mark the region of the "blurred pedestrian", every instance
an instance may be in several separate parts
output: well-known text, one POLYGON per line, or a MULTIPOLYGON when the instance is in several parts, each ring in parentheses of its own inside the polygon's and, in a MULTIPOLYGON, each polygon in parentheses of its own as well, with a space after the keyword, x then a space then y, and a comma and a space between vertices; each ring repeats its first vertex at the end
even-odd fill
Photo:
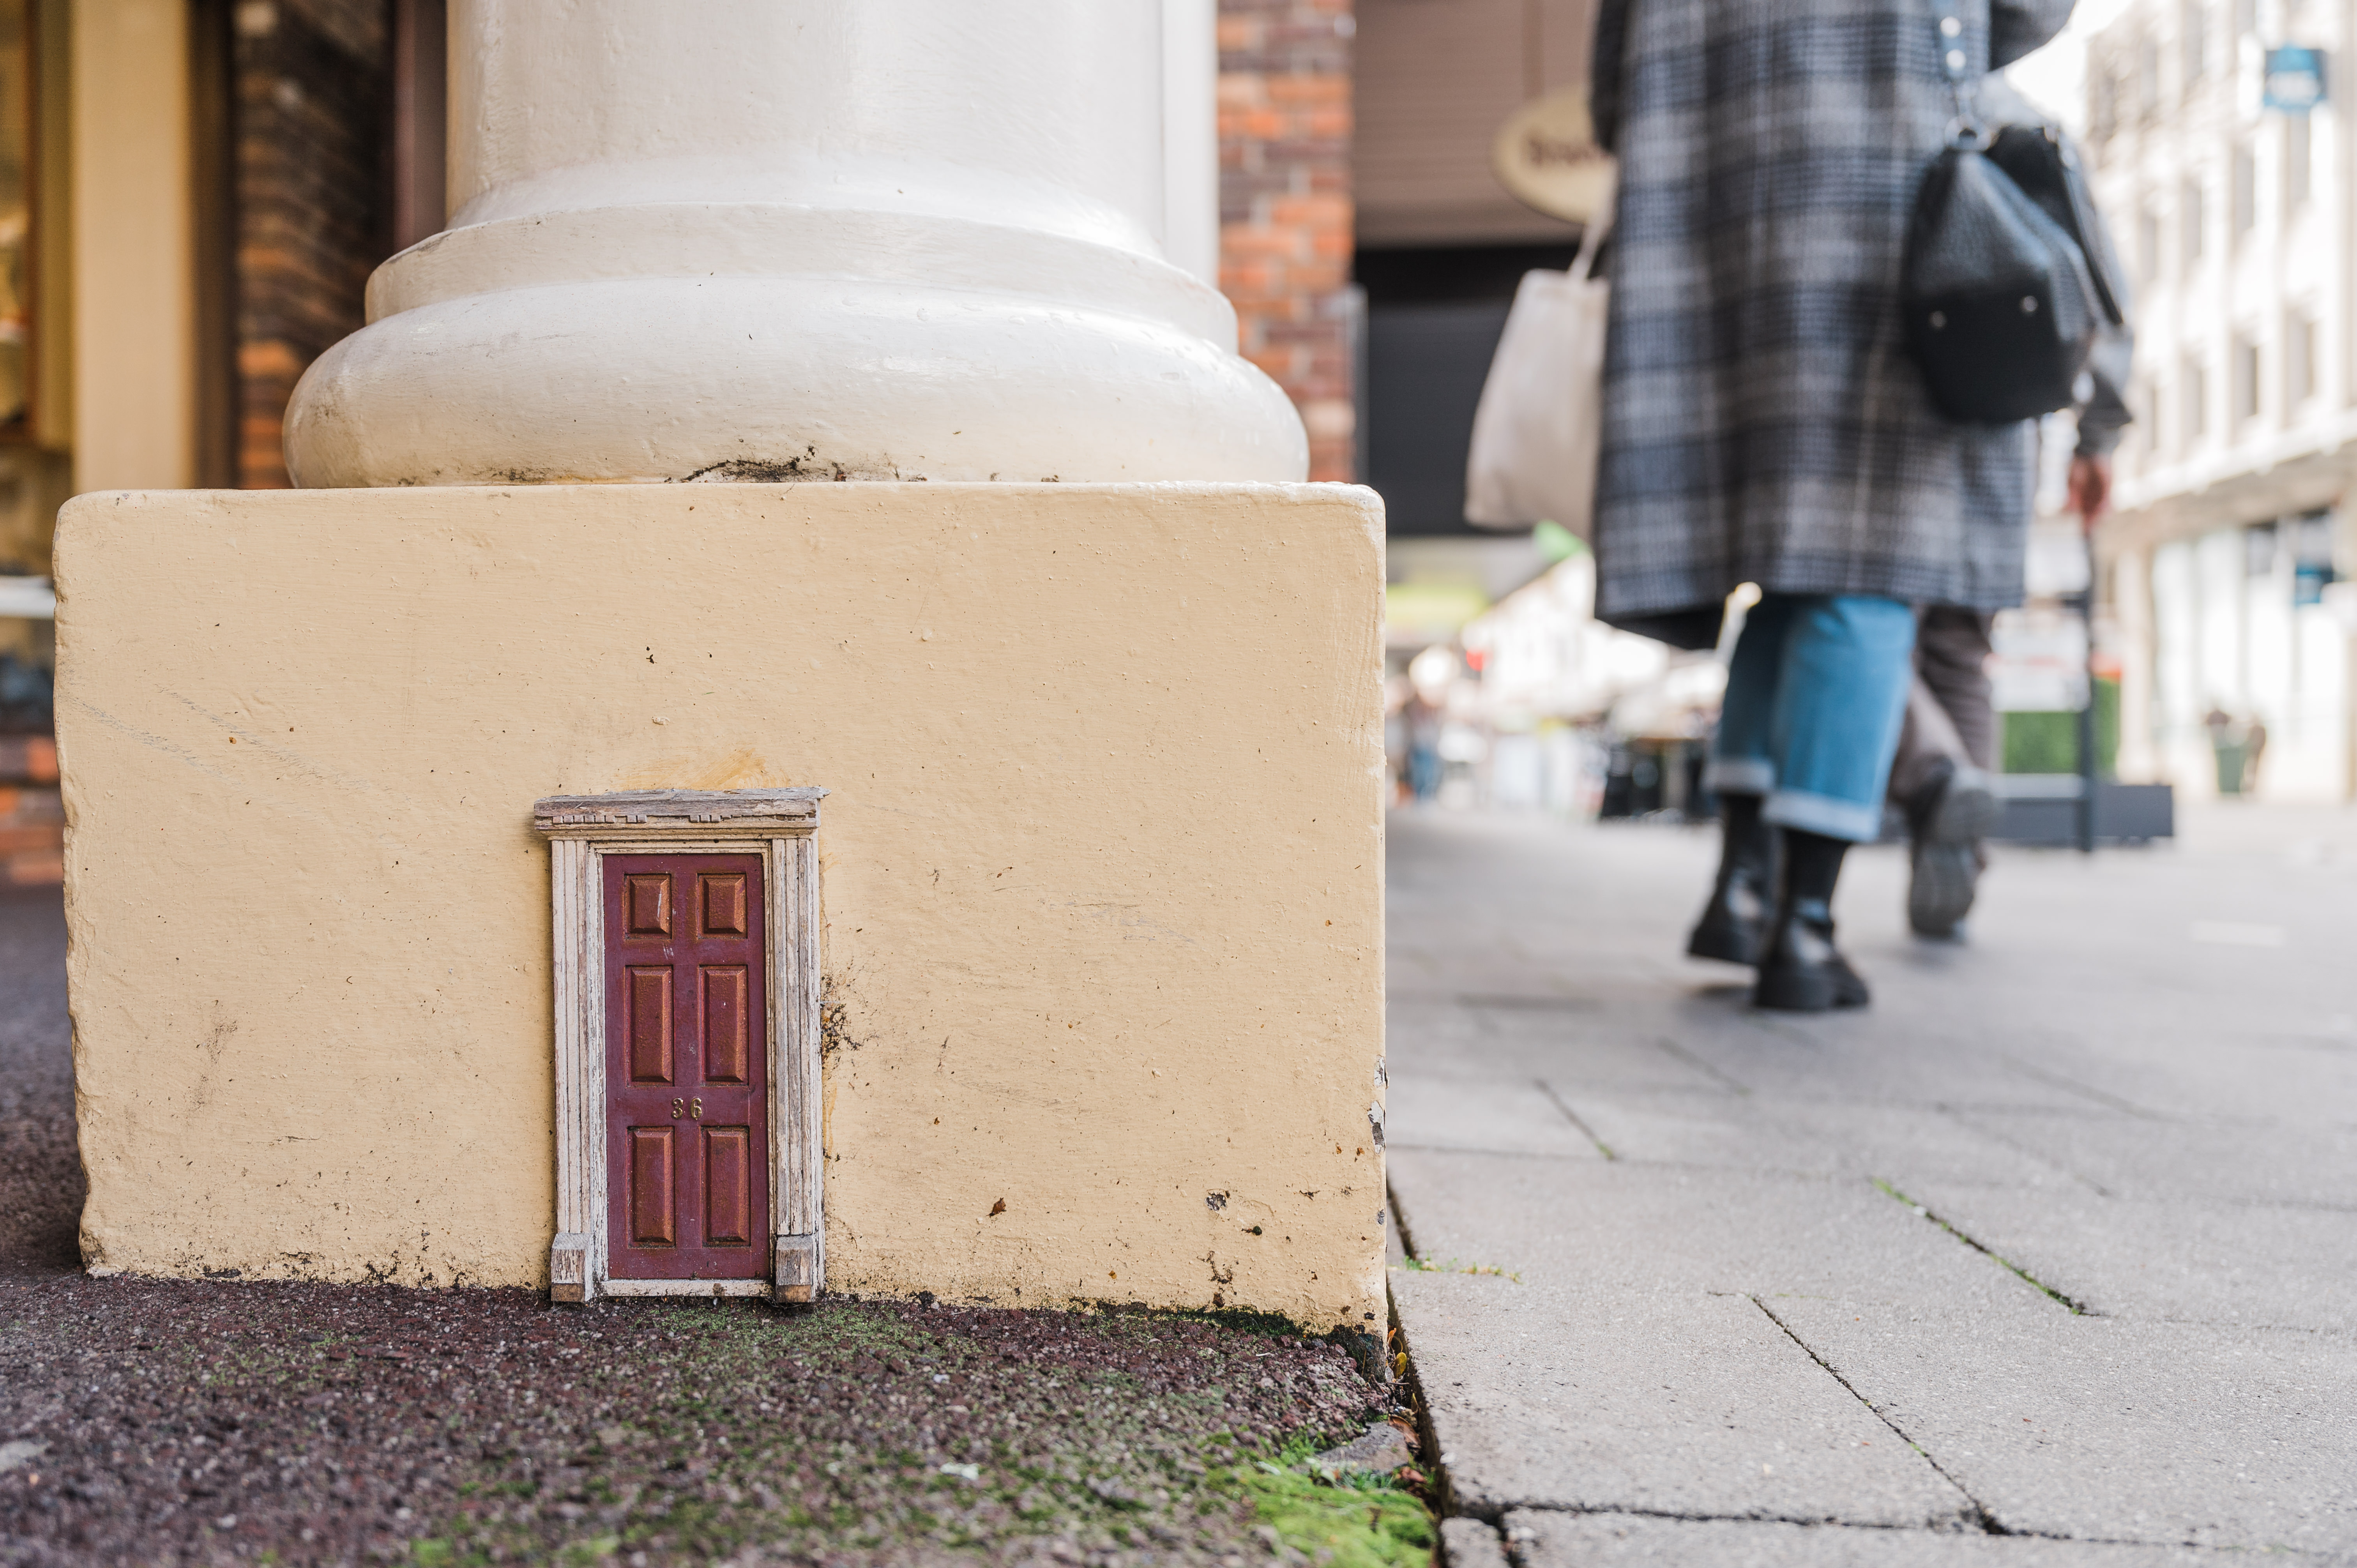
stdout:
POLYGON ((1403 710, 1406 731, 1410 789, 1415 802, 1427 802, 1437 797, 1443 775, 1440 742, 1444 714, 1442 708, 1417 688, 1413 691, 1403 710))
MULTIPOLYGON (((1910 846, 1909 922, 1916 935, 1954 940, 1976 899, 1978 881, 1987 864, 1986 843, 2001 811, 1996 786, 2000 734, 1987 668, 1992 653, 1992 611, 1954 605, 1928 605, 1919 608, 1915 671, 1889 789, 1889 799, 1906 816, 1910 846)), ((2075 445, 2066 490, 2066 506, 2089 535, 2108 509, 2113 454, 2131 417, 2124 400, 2133 358, 2133 333, 2124 325, 2104 328, 2090 358, 2075 420, 2075 445)), ((1980 84, 1976 107, 1989 124, 2039 124, 2043 116, 1999 77, 1980 84)))
POLYGON ((1866 1003, 1868 990, 1836 949, 1830 905, 1847 845, 1876 837, 1911 673, 1917 603, 1992 610, 2018 602, 2031 500, 2031 424, 1962 424, 1939 413, 1908 350, 1900 305, 1902 258, 1913 196, 1958 116, 1943 55, 1959 49, 1975 75, 2018 59, 2062 27, 2073 0, 1968 0, 1946 13, 1922 0, 1602 0, 1590 94, 1599 140, 1618 155, 1620 176, 1596 524, 1600 618, 1687 648, 1709 646, 1729 593, 1747 582, 1762 591, 1738 639, 1706 786, 1721 797, 1726 827, 1722 870, 1689 950, 1759 965, 1758 1004, 1806 1011, 1866 1003))

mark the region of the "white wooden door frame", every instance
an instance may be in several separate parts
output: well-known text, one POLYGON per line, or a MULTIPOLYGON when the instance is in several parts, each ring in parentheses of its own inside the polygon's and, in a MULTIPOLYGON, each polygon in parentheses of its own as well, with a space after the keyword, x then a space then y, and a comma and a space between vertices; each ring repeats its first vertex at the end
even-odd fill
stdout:
POLYGON ((534 803, 533 828, 550 840, 554 1020, 556 1202, 549 1267, 552 1300, 582 1303, 604 1295, 773 1295, 781 1302, 816 1301, 823 1279, 823 1119, 820 1079, 819 879, 815 841, 823 788, 729 791, 654 790, 547 798, 534 803), (608 1276, 603 856, 610 855, 751 854, 764 857, 770 1192, 775 1276, 770 1281, 615 1280, 608 1276))

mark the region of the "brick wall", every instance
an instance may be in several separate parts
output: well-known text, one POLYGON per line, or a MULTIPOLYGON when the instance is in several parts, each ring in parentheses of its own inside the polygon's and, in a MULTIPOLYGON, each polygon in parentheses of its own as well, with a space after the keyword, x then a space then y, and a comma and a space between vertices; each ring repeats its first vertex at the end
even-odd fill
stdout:
POLYGON ((1221 0, 1218 26, 1222 230, 1221 282, 1239 313, 1242 352, 1283 385, 1301 411, 1311 439, 1311 479, 1345 481, 1355 478, 1354 340, 1358 313, 1349 285, 1352 251, 1351 38, 1355 29, 1351 0, 1221 0))
POLYGON ((296 381, 315 358, 361 325, 365 280, 389 250, 388 102, 390 70, 384 0, 243 0, 233 7, 232 44, 235 369, 238 392, 237 482, 242 489, 285 488, 288 483, 281 449, 285 409, 296 381))

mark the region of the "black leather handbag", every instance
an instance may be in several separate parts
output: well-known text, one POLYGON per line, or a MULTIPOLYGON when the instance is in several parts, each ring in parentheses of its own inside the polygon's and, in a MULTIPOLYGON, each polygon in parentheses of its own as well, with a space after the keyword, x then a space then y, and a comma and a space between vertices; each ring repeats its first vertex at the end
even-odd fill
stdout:
POLYGON ((1910 219, 1900 285, 1908 342, 1940 410, 1960 422, 2006 424, 2069 407, 2100 327, 2125 319, 2123 290, 2074 153, 2058 132, 2047 127, 2012 127, 1993 137, 1974 113, 1962 24, 1952 10, 1940 17, 1937 46, 1958 109, 1947 146, 1925 173, 1910 219), (2098 246, 2111 275, 2090 263, 2090 241, 2098 246))

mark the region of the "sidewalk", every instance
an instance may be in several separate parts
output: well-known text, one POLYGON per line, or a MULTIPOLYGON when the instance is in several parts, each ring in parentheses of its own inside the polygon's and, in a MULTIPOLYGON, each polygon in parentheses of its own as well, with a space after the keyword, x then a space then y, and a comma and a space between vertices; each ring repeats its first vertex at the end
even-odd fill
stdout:
POLYGON ((1902 929, 1903 855, 1883 849, 1856 856, 1838 907, 1849 951, 1878 991, 1867 1014, 1803 1019, 1749 1012, 1742 972, 1678 956, 1716 854, 1709 833, 1402 813, 1390 828, 1390 1174, 1403 1240, 1429 1267, 1390 1276, 1452 1493, 1452 1559, 1497 1562, 1501 1540, 1529 1568, 1629 1563, 2103 1565, 2220 1562, 2230 1549, 2357 1563, 2357 866, 2336 821, 2271 835, 2255 811, 2182 846, 2104 853, 1999 852, 1968 947, 1914 943, 1902 929))

